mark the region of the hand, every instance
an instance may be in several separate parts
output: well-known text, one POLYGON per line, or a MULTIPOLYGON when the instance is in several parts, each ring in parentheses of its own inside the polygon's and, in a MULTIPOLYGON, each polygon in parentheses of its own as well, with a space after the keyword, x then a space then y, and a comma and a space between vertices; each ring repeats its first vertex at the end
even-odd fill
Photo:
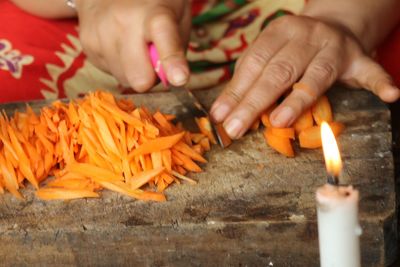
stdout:
POLYGON ((153 42, 158 51, 164 69, 170 83, 176 86, 184 85, 189 77, 189 70, 185 55, 185 45, 188 41, 190 30, 190 1, 184 0, 138 0, 134 1, 128 0, 115 1, 111 0, 94 1, 88 0, 77 0, 76 4, 80 25, 80 37, 84 51, 91 62, 101 69, 114 75, 123 85, 130 86, 136 91, 141 92, 148 90, 154 85, 156 78, 148 53, 148 44, 153 42))
POLYGON ((307 86, 308 90, 292 90, 279 106, 274 109, 270 116, 270 121, 274 127, 289 127, 303 111, 308 108, 337 80, 354 87, 361 87, 371 91, 387 102, 395 102, 399 97, 400 90, 394 86, 390 77, 381 67, 364 53, 359 43, 348 30, 338 25, 330 25, 308 17, 296 16, 286 16, 277 19, 270 24, 247 50, 237 62, 234 76, 212 107, 211 114, 216 122, 224 122, 224 127, 231 138, 240 138, 260 114, 275 102, 300 79, 299 83, 307 86))

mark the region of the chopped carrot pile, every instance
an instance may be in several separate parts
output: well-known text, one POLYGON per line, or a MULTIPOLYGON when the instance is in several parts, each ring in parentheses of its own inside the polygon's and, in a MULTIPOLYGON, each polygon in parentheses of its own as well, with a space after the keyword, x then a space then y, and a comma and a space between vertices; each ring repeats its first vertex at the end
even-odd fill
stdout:
POLYGON ((23 199, 19 189, 24 187, 25 179, 37 189, 36 196, 44 200, 100 197, 100 190, 107 189, 141 200, 165 201, 164 190, 173 183, 181 180, 197 183, 184 175, 188 172, 202 172, 199 164, 208 162, 203 156, 216 141, 210 130, 210 126, 206 118, 197 119, 201 133, 192 133, 184 130, 182 126, 173 124, 174 116, 159 112, 151 113, 144 107, 136 107, 131 100, 116 100, 111 94, 99 91, 66 104, 56 100, 51 106, 43 107, 37 116, 28 105, 25 112, 16 112, 11 119, 3 112, 0 116, 0 193, 4 193, 5 189, 18 198, 23 199))
POLYGON ((293 127, 287 128, 276 128, 272 127, 269 117, 271 112, 277 106, 274 105, 263 113, 258 121, 252 124, 257 126, 260 120, 265 127, 264 136, 266 141, 269 146, 278 152, 288 157, 294 157, 294 151, 292 145, 291 140, 296 140, 296 135, 299 141, 300 147, 312 149, 319 148, 322 146, 320 131, 320 126, 323 120, 324 121, 329 123, 336 137, 344 130, 344 126, 342 123, 333 121, 333 116, 332 109, 327 96, 321 96, 311 109, 307 110, 294 122, 293 127))

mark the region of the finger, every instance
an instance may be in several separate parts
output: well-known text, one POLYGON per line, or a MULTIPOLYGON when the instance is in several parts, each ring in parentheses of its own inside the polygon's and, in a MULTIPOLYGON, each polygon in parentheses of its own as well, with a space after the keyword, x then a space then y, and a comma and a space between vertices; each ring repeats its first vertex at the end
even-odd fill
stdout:
POLYGON ((276 56, 271 59, 256 82, 225 121, 224 125, 226 130, 230 137, 234 138, 238 138, 242 136, 257 116, 276 101, 302 74, 319 49, 309 44, 300 44, 295 42, 291 42, 282 49, 276 56))
POLYGON ((152 17, 147 20, 148 39, 152 41, 156 47, 159 54, 162 65, 166 73, 169 82, 176 86, 181 86, 187 83, 189 76, 189 69, 185 55, 184 44, 179 32, 179 27, 177 18, 173 11, 167 8, 159 7, 152 15, 152 17))
POLYGON ((270 33, 268 35, 263 32, 257 40, 246 51, 240 58, 236 66, 234 74, 231 81, 229 82, 224 90, 214 103, 210 112, 213 118, 217 122, 221 122, 225 120, 228 115, 238 104, 253 84, 261 75, 265 67, 270 60, 288 41, 285 36, 277 35, 270 33))
POLYGON ((141 34, 134 33, 136 32, 132 32, 127 34, 124 40, 124 44, 122 45, 120 53, 120 59, 121 65, 123 69, 124 76, 129 83, 135 91, 140 92, 144 92, 150 89, 154 84, 156 80, 156 76, 150 61, 150 57, 147 51, 148 47, 141 34))
POLYGON ((343 81, 350 85, 359 87, 364 88, 372 92, 386 102, 394 102, 398 100, 400 96, 400 92, 399 88, 395 86, 392 79, 388 73, 377 63, 370 58, 366 56, 362 56, 354 61, 348 72, 343 75, 343 81))
POLYGON ((121 47, 118 37, 118 35, 112 35, 114 36, 107 35, 102 32, 98 32, 98 37, 100 49, 101 49, 103 58, 102 59, 104 62, 108 72, 112 74, 119 82, 122 86, 129 86, 129 83, 125 75, 119 58, 121 47))
POLYGON ((321 94, 322 94, 334 83, 338 76, 338 70, 342 63, 340 57, 334 55, 339 55, 340 52, 338 48, 329 47, 320 51, 315 57, 309 65, 299 83, 303 85, 303 88, 293 90, 285 99, 270 115, 270 120, 273 127, 289 127, 296 119, 299 116, 314 103, 321 94))

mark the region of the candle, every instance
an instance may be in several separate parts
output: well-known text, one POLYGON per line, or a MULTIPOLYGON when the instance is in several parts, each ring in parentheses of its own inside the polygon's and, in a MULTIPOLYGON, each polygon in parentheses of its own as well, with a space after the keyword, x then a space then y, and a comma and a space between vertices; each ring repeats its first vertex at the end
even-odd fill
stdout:
POLYGON ((320 265, 323 267, 356 267, 360 266, 360 258, 359 237, 361 233, 361 229, 358 222, 358 205, 359 193, 351 186, 338 186, 339 178, 342 167, 342 163, 338 147, 334 136, 328 124, 322 122, 321 130, 323 149, 328 175, 328 183, 318 188, 316 194, 320 258, 320 265))

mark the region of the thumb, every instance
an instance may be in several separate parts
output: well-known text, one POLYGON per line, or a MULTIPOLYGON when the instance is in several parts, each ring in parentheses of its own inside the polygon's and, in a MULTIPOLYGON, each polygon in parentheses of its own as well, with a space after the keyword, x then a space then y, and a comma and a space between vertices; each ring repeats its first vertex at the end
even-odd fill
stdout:
POLYGON ((395 86, 391 77, 381 66, 370 58, 366 56, 363 56, 353 61, 348 71, 342 75, 341 80, 350 86, 363 88, 374 93, 376 95, 382 100, 389 103, 394 102, 398 100, 400 96, 400 92, 399 88, 395 86))

